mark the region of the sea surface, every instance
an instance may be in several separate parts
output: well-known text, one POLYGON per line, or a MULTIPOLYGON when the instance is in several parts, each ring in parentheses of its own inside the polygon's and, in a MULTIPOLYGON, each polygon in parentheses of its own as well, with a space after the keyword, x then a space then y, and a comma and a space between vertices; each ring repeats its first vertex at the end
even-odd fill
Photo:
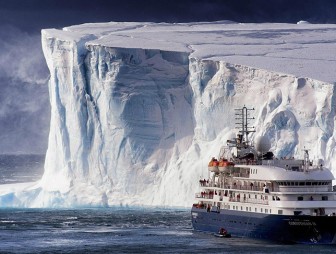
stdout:
MULTIPOLYGON (((193 231, 190 220, 190 209, 173 209, 151 208, 112 207, 107 208, 55 209, 10 209, 0 208, 0 253, 301 253, 336 253, 336 246, 306 245, 285 245, 264 241, 239 238, 217 238, 212 235, 193 231)), ((0 156, 0 175, 1 183, 10 183, 21 182, 26 179, 33 181, 37 180, 43 174, 43 156, 38 157, 21 155, 17 157, 4 158, 7 156, 0 156)))

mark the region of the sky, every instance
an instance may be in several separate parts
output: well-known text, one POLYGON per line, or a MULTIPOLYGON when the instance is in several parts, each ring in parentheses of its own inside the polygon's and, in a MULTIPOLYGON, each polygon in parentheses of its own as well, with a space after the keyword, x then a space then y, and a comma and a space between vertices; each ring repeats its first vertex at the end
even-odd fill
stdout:
POLYGON ((70 25, 93 22, 124 21, 167 22, 171 23, 205 21, 230 20, 245 23, 275 22, 282 23, 295 23, 301 20, 305 20, 314 23, 336 23, 336 1, 330 0, 202 0, 185 0, 181 1, 163 0, 73 0, 0 0, 0 86, 2 93, 0 93, 0 154, 27 153, 44 154, 47 148, 50 116, 50 110, 48 94, 48 80, 49 72, 42 52, 40 31, 44 28, 60 28, 70 25))

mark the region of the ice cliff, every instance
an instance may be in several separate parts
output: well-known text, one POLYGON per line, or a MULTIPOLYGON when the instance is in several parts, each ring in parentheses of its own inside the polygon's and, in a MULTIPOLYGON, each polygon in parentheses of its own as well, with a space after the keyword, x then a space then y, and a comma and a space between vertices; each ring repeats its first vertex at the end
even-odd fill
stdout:
POLYGON ((254 113, 257 131, 254 137, 267 137, 276 156, 301 156, 304 147, 309 148, 312 159, 323 159, 332 170, 336 167, 335 94, 334 90, 336 77, 335 53, 336 25, 288 24, 239 24, 228 22, 178 24, 132 23, 112 23, 86 24, 64 28, 63 30, 47 29, 42 31, 43 50, 50 72, 49 88, 51 108, 51 123, 44 175, 41 181, 22 190, 10 189, 0 197, 0 206, 59 207, 128 205, 173 206, 191 206, 200 177, 206 177, 208 159, 217 155, 221 146, 226 144, 226 140, 235 135, 234 109, 245 105, 256 109, 254 113))

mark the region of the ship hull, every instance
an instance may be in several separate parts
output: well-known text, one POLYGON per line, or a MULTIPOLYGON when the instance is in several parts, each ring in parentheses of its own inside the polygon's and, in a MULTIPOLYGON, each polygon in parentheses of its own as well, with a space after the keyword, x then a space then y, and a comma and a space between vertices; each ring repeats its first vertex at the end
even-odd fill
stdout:
POLYGON ((218 212, 207 212, 207 210, 193 207, 191 211, 191 216, 193 228, 198 231, 213 233, 218 233, 220 228, 225 228, 232 236, 254 238, 261 239, 265 239, 273 241, 289 243, 316 244, 336 244, 336 216, 310 216, 300 215, 296 216, 255 213, 233 210, 221 210, 218 212))

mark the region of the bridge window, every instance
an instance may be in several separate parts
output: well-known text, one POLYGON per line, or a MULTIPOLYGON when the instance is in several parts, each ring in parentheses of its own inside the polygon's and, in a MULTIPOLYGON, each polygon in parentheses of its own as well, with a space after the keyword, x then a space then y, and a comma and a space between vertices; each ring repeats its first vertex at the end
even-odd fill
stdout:
POLYGON ((297 197, 298 202, 299 201, 302 201, 304 199, 302 198, 304 197, 301 196, 297 197))
POLYGON ((324 201, 328 200, 328 196, 322 196, 322 200, 324 201))

